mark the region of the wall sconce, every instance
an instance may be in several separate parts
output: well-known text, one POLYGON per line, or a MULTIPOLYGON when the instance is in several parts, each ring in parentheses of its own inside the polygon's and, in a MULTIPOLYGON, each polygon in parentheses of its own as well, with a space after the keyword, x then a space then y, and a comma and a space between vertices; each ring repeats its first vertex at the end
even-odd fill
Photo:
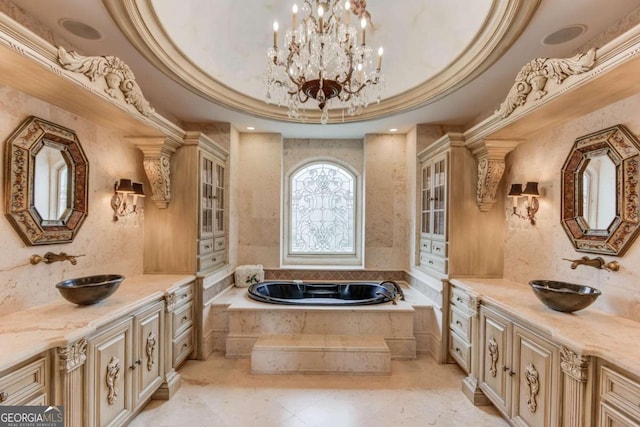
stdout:
POLYGON ((114 211, 113 221, 117 221, 121 217, 125 217, 131 214, 137 214, 142 216, 143 212, 142 208, 137 208, 138 199, 145 197, 144 191, 142 183, 133 182, 129 179, 121 179, 114 184, 114 194, 111 199, 111 206, 114 211), (132 200, 130 204, 128 202, 128 196, 132 195, 132 200))
POLYGON ((513 201, 513 213, 511 214, 523 219, 528 219, 532 225, 536 224, 535 214, 538 212, 539 206, 538 198, 540 195, 538 189, 538 182, 527 182, 523 191, 522 184, 512 184, 508 195, 513 201), (518 211, 518 198, 526 196, 527 200, 525 205, 527 209, 527 216, 521 215, 518 211))

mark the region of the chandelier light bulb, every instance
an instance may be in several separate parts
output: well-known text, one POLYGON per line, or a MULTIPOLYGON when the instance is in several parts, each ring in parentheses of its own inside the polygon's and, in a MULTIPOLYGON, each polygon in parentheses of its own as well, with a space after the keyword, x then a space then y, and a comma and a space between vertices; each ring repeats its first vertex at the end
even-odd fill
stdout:
POLYGON ((273 26, 273 46, 276 47, 277 47, 277 35, 279 27, 278 22, 276 21, 274 21, 273 26))
POLYGON ((378 60, 376 70, 380 72, 382 60, 382 56, 384 51, 383 47, 379 47, 378 52, 378 60))
POLYGON ((297 26, 297 15, 298 9, 297 4, 294 4, 292 8, 292 27, 294 32, 297 26))
POLYGON ((361 28, 364 30, 366 28, 367 22, 365 18, 362 18, 360 24, 361 22, 361 28))
POLYGON ((350 11, 351 5, 350 7, 350 2, 351 1, 347 0, 345 4, 345 25, 350 25, 350 15, 351 15, 350 11))
POLYGON ((322 5, 318 6, 318 14, 321 19, 324 15, 324 10, 322 6, 320 6, 322 5))
POLYGON ((348 0, 345 3, 345 10, 349 11, 350 9, 350 1, 348 0))

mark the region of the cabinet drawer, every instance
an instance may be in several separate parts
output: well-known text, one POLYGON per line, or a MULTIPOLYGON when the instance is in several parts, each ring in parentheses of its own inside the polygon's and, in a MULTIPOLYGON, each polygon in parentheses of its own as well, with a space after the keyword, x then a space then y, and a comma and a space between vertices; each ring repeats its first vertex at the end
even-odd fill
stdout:
POLYGON ((433 255, 443 257, 443 258, 447 256, 447 243, 443 241, 432 241, 431 244, 431 252, 433 255))
POLYGON ((172 313, 173 318, 172 321, 173 326, 172 333, 172 337, 175 338, 185 331, 186 329, 192 325, 193 321, 193 304, 190 302, 182 306, 172 313))
POLYGON ((452 305, 450 315, 450 328, 454 330, 467 342, 471 342, 471 323, 470 316, 465 313, 461 310, 452 305))
POLYGON ((215 252, 211 254, 198 257, 198 270, 201 271, 209 270, 210 269, 223 264, 225 259, 225 254, 223 250, 219 252, 215 252))
POLYGON ((193 298, 193 285, 184 286, 179 288, 175 293, 176 297, 176 306, 180 306, 192 300, 193 298))
POLYGON ((452 286, 450 296, 450 301, 452 304, 466 312, 468 312, 469 302, 469 295, 465 290, 452 286))
POLYGON ((190 355, 193 350, 193 328, 189 327, 184 333, 177 338, 173 340, 173 366, 176 367, 180 364, 190 355))
POLYGON ((47 359, 43 357, 36 360, 21 368, 7 374, 0 378, 0 404, 5 405, 22 405, 34 399, 34 393, 46 393, 47 381, 47 359))
POLYGON ((626 415, 605 403, 600 403, 600 413, 598 427, 636 427, 640 426, 640 423, 629 418, 626 415))
POLYGON ((600 375, 600 389, 601 399, 626 412, 633 417, 640 420, 640 384, 616 372, 605 366, 602 365, 600 375))
POLYGON ((432 242, 428 239, 421 239, 420 244, 420 251, 422 252, 431 253, 432 242))
POLYGON ((449 343, 449 353, 465 372, 469 373, 469 367, 471 356, 471 348, 470 344, 463 339, 457 334, 455 330, 450 330, 449 343))
POLYGON ((214 251, 220 251, 225 249, 225 237, 223 236, 221 236, 214 239, 214 251))
POLYGON ((441 273, 447 273, 447 260, 440 257, 432 255, 427 253, 421 252, 420 257, 420 264, 441 273))
POLYGON ((198 254, 201 255, 208 254, 214 252, 214 239, 205 239, 199 241, 199 245, 198 254))

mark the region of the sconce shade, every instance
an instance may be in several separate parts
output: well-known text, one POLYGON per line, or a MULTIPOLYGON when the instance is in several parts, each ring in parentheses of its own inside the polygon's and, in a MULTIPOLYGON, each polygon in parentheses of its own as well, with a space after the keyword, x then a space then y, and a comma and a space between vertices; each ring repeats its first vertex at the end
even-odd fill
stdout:
POLYGON ((511 187, 510 192, 509 190, 508 196, 513 196, 511 197, 517 196, 521 196, 522 194, 522 184, 512 184, 511 187))
POLYGON ((145 197, 144 188, 143 189, 143 185, 144 184, 135 182, 131 185, 133 186, 134 195, 135 195, 139 197, 145 197))
POLYGON ((534 196, 538 197, 540 195, 538 189, 538 182, 527 182, 524 191, 522 191, 522 195, 530 196, 534 196))
POLYGON ((121 193, 134 193, 134 189, 132 185, 132 181, 129 179, 120 179, 117 185, 116 192, 121 193))

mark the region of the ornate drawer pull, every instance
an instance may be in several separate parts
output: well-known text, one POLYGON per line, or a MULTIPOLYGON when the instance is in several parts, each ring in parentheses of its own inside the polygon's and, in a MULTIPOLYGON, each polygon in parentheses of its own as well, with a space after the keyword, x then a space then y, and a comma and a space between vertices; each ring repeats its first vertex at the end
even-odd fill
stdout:
POLYGON ((212 247, 209 245, 205 245, 204 247, 205 249, 209 249, 212 247))
POLYGON ((183 316, 181 320, 184 322, 184 321, 188 320, 188 316, 184 315, 186 316, 183 316))
POLYGON ((440 247, 436 247, 435 249, 437 252, 441 251, 440 247))
POLYGON ((456 347, 455 350, 456 353, 461 354, 460 348, 458 347, 456 347))
POLYGON ((456 297, 456 301, 461 303, 463 302, 462 298, 458 297, 456 297))
POLYGON ((187 348, 188 347, 188 343, 184 343, 182 347, 183 348, 187 348))
POLYGON ((457 323, 455 324, 461 327, 464 326, 461 324, 463 323, 458 320, 457 319, 455 323, 457 323))
POLYGON ((433 264, 433 261, 429 260, 428 263, 429 264, 433 264))
POLYGON ((5 402, 8 398, 9 396, 7 392, 1 392, 0 395, 0 402, 5 402))

